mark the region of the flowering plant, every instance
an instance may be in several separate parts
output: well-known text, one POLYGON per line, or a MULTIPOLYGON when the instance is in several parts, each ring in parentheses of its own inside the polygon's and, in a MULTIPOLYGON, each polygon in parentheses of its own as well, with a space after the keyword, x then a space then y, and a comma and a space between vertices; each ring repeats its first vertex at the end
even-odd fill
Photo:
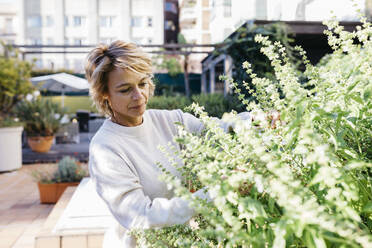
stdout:
POLYGON ((372 26, 362 17, 362 25, 353 32, 346 32, 334 19, 326 23, 329 29, 325 32, 334 51, 330 58, 319 66, 311 66, 302 48, 296 47, 302 56, 306 69, 303 75, 308 79, 303 85, 294 67, 287 58, 285 48, 278 42, 273 42, 258 34, 254 39, 263 45, 261 51, 269 58, 274 69, 276 80, 256 77, 248 61, 242 65, 251 78, 255 91, 244 84, 248 91, 255 96, 258 102, 249 102, 232 80, 227 78, 249 111, 256 116, 263 116, 274 110, 280 113, 280 121, 276 122, 274 128, 269 118, 255 118, 254 122, 239 120, 234 112, 224 116, 223 120, 235 123, 234 133, 226 133, 198 105, 193 104, 192 108, 206 126, 201 135, 190 134, 179 126, 179 136, 175 139, 185 148, 178 153, 185 165, 182 169, 187 176, 185 183, 167 172, 161 177, 174 189, 175 194, 187 199, 199 214, 195 217, 193 225, 182 225, 150 230, 134 230, 140 247, 338 247, 372 247, 372 100, 372 65, 372 26), (186 187, 190 178, 198 188, 207 188, 212 200, 208 202, 193 196, 186 187))
POLYGON ((66 110, 60 106, 60 105, 49 100, 42 99, 41 97, 35 97, 27 101, 23 101, 19 103, 16 107, 15 111, 18 115, 21 121, 25 123, 25 131, 29 137, 34 136, 52 136, 58 131, 61 126, 61 122, 66 112, 66 110))

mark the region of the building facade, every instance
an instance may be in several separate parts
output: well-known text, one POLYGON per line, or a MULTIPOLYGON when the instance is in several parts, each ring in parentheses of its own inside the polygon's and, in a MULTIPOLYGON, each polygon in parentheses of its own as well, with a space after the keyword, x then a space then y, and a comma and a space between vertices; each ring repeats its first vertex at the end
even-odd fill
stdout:
POLYGON ((356 10, 359 9, 365 13, 368 0, 355 0, 354 3, 349 0, 265 0, 211 0, 211 14, 210 23, 211 43, 217 43, 221 42, 225 39, 235 30, 248 20, 291 21, 322 21, 330 18, 334 16, 341 21, 358 21, 358 16, 356 10), (353 7, 355 2, 356 7, 353 7))
MULTIPOLYGON (((356 10, 359 9, 368 15, 368 6, 371 5, 370 0, 355 0, 356 7, 353 6, 354 3, 349 0, 245 0, 179 0, 180 6, 180 31, 189 43, 204 44, 215 44, 223 42, 227 37, 243 24, 250 20, 279 21, 322 21, 334 15, 338 20, 345 21, 355 21, 359 19, 356 10)), ((206 55, 193 54, 190 59, 190 71, 201 73, 201 61, 206 55)))
MULTIPOLYGON (((179 19, 180 29, 181 34, 184 36, 187 43, 196 44, 211 44, 211 30, 210 23, 211 5, 211 0, 179 0, 180 8, 180 15, 179 19)), ((200 48, 194 48, 193 51, 201 52, 205 52, 205 54, 191 54, 188 59, 189 71, 195 73, 201 73, 201 65, 200 61, 204 58, 211 49, 202 47, 200 48)))
POLYGON ((19 24, 19 18, 17 14, 18 12, 16 6, 17 5, 12 2, 12 0, 4 1, 4 0, 0 2, 0 40, 8 44, 15 44, 16 42, 17 36, 17 32, 16 28, 19 24))
MULTIPOLYGON (((14 35, 7 39, 20 45, 95 45, 99 43, 108 43, 117 39, 129 41, 139 44, 164 44, 164 0, 158 0, 45 0, 8 0, 6 9, 10 10, 5 14, 14 16, 14 35)), ((47 53, 53 51, 64 52, 65 48, 40 48, 35 50, 46 52, 41 54, 26 54, 26 60, 34 60, 37 68, 63 69, 70 69, 76 72, 83 72, 83 64, 86 54, 80 52, 90 49, 72 48, 68 49, 69 53, 47 53)), ((2 13, 4 8, 0 8, 0 28, 2 19, 9 23, 2 13)), ((5 25, 9 30, 10 24, 5 25)))

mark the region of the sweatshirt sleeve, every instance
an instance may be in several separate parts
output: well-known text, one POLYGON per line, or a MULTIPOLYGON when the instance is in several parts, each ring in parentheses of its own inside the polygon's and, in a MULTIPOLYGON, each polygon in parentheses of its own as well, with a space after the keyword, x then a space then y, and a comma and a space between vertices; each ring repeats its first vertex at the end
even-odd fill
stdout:
POLYGON ((140 228, 144 229, 149 228, 170 226, 176 224, 182 224, 188 221, 194 214, 194 210, 190 208, 187 202, 179 197, 175 197, 170 199, 162 198, 156 198, 152 200, 147 196, 145 196, 136 171, 127 163, 125 158, 116 153, 111 149, 102 145, 91 143, 90 151, 89 168, 91 177, 96 187, 98 193, 108 206, 111 212, 118 222, 124 227, 129 230, 135 228, 140 228))

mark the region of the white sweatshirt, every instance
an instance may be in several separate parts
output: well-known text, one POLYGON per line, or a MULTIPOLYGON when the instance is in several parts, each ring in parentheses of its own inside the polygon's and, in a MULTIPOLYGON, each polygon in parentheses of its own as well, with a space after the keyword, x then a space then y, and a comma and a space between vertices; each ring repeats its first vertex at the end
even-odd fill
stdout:
MULTIPOLYGON (((170 163, 167 157, 157 149, 159 145, 166 146, 170 141, 178 148, 180 147, 172 141, 177 132, 175 122, 181 122, 188 131, 200 133, 203 128, 202 121, 190 114, 184 113, 180 110, 146 110, 141 125, 133 127, 126 127, 117 124, 107 119, 90 142, 89 165, 90 175, 94 182, 98 193, 108 206, 111 212, 120 225, 106 232, 103 247, 135 247, 136 240, 126 232, 133 228, 144 228, 162 227, 186 223, 195 213, 183 199, 173 196, 173 192, 167 189, 166 184, 157 178, 162 173, 156 163, 160 162, 166 169, 175 175, 179 176, 178 171, 170 163)), ((180 167, 183 163, 178 159, 180 167)), ((227 123, 223 128, 227 130, 227 123)))

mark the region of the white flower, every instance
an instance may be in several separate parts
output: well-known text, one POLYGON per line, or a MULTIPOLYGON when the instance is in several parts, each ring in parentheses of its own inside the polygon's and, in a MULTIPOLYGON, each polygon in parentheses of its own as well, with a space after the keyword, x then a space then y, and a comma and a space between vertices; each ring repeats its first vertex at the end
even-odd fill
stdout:
POLYGON ((54 118, 57 119, 61 118, 60 117, 60 114, 56 113, 55 115, 54 113, 54 118))
POLYGON ((28 101, 32 101, 34 97, 33 96, 32 94, 27 94, 26 97, 27 102, 28 101))
POLYGON ((257 177, 253 180, 255 180, 255 185, 257 189, 258 192, 261 193, 263 192, 264 188, 264 187, 262 183, 262 179, 257 177))
POLYGON ((33 95, 35 98, 39 96, 40 95, 40 91, 37 90, 33 92, 33 95))

